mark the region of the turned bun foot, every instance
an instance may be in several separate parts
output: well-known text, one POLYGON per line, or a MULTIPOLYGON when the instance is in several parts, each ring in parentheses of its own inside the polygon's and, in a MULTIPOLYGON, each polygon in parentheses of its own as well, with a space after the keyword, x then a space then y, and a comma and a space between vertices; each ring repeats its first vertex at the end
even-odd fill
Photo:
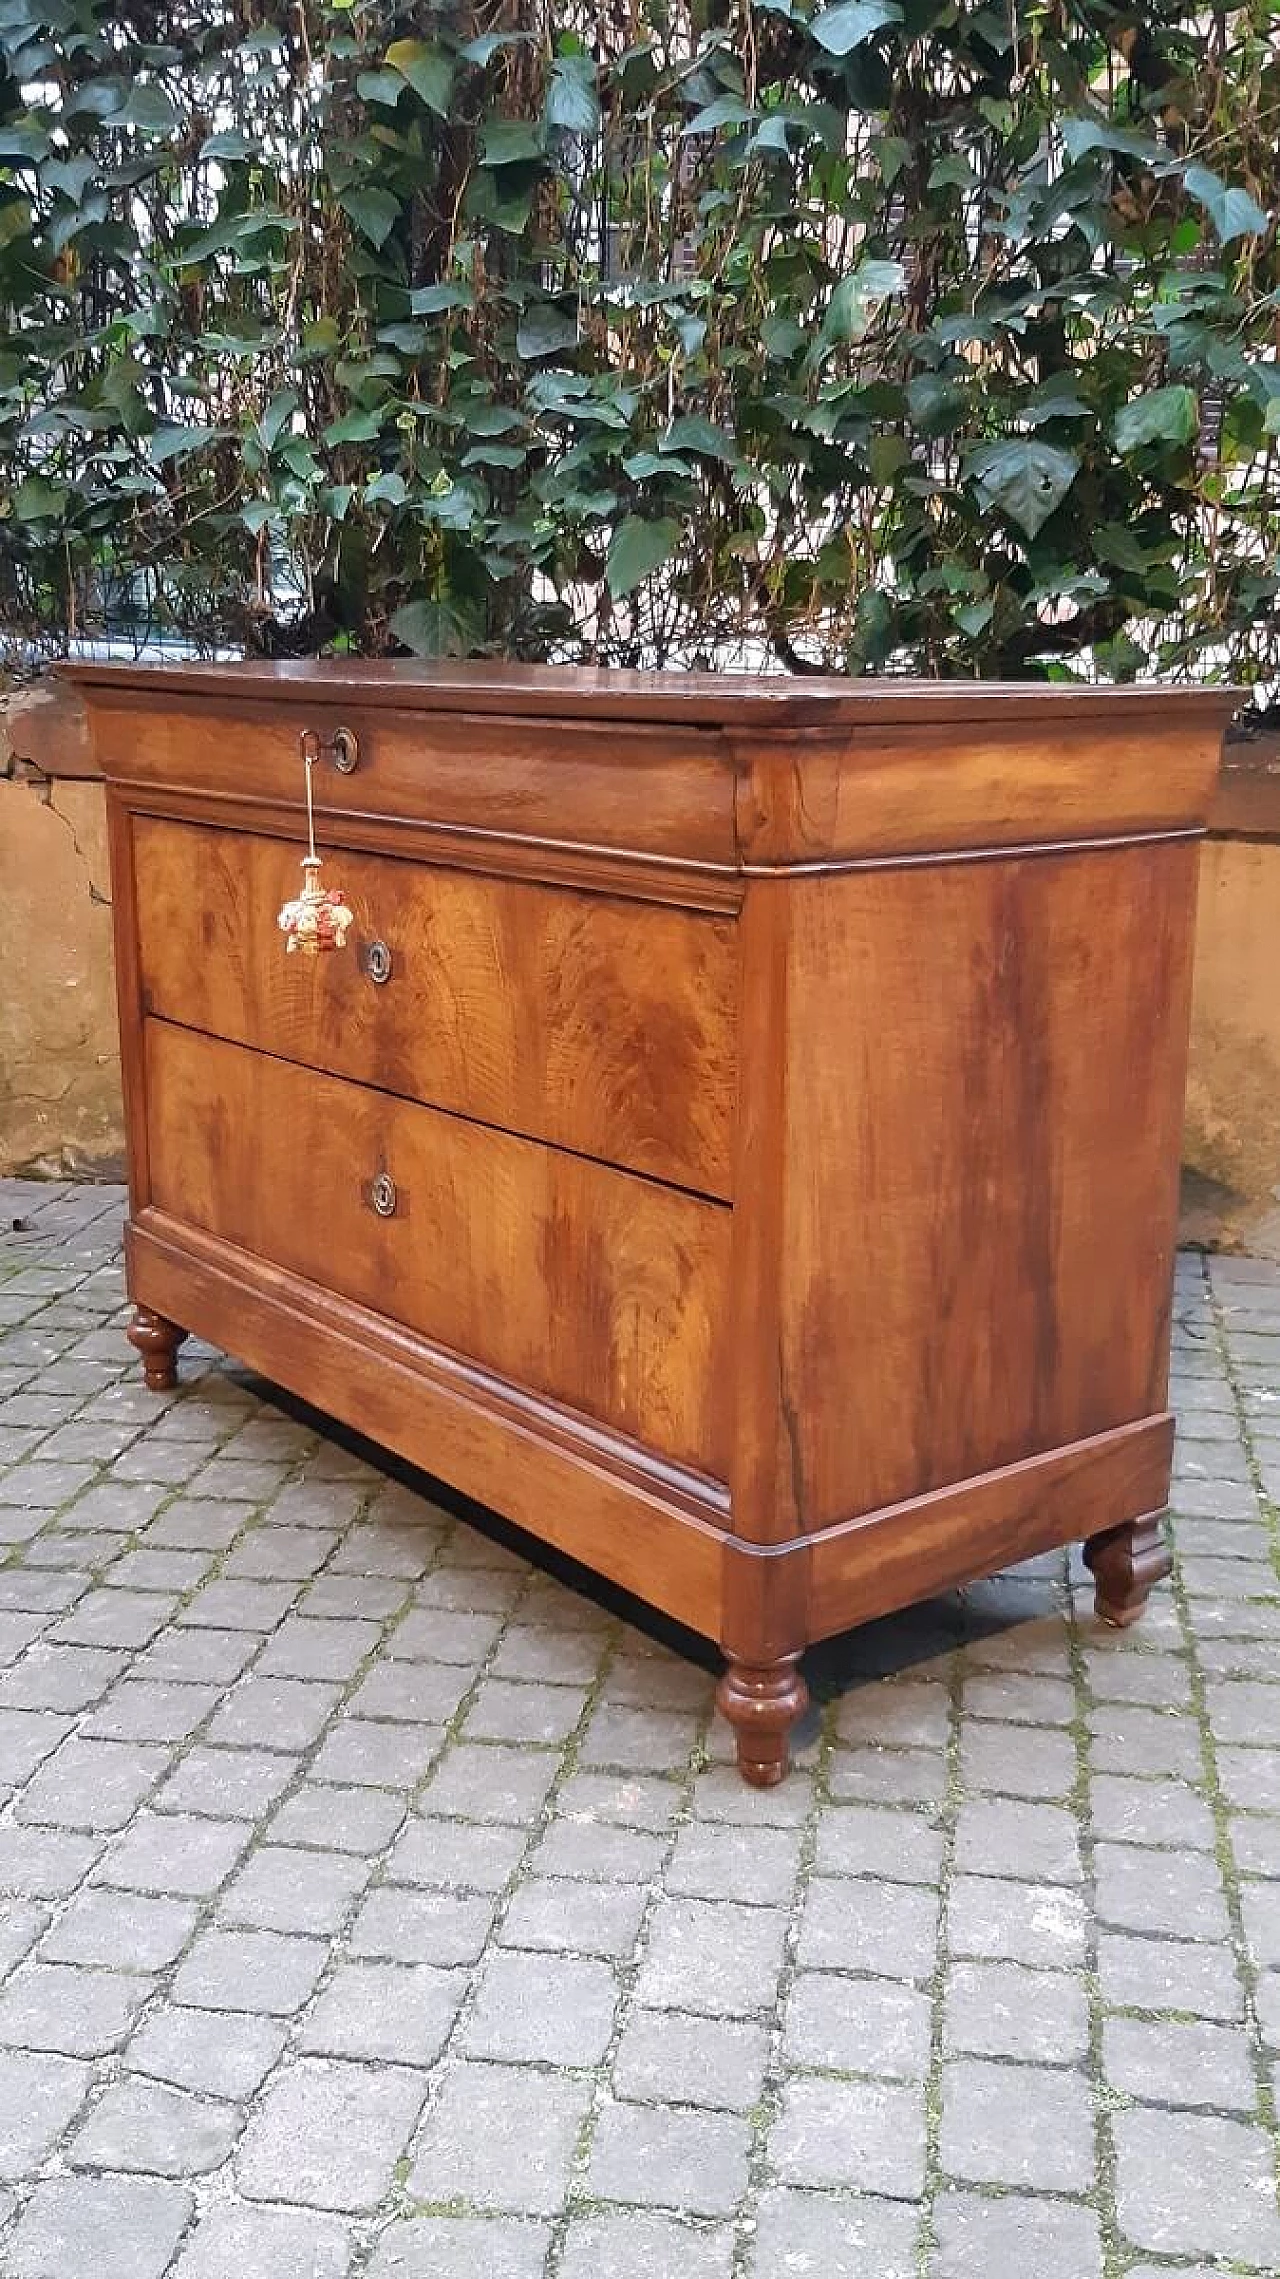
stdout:
POLYGON ((1165 1545, 1158 1517, 1147 1517, 1112 1528, 1085 1541, 1084 1558, 1095 1579, 1095 1607, 1098 1617, 1114 1627, 1125 1628, 1136 1622, 1145 1608, 1151 1588, 1171 1571, 1171 1560, 1165 1545))
POLYGON ((799 1654, 787 1656, 769 1665, 758 1666, 731 1659, 717 1689, 717 1706, 735 1730, 738 1768, 745 1782, 765 1788, 780 1783, 788 1770, 790 1730, 809 1703, 808 1689, 798 1669, 799 1654))
POLYGON ((171 1390, 177 1383, 176 1354, 188 1332, 147 1308, 137 1307, 132 1321, 126 1329, 126 1336, 142 1357, 146 1387, 157 1392, 171 1390))

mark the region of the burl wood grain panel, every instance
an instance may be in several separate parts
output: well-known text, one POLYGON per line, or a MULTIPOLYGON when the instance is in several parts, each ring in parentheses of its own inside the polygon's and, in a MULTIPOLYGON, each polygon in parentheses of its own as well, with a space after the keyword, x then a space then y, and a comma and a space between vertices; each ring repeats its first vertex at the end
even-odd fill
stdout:
POLYGON ((314 959, 286 955, 275 914, 300 883, 297 850, 285 843, 138 815, 133 821, 143 1004, 153 1014, 712 1195, 730 1194, 735 1077, 736 948, 732 921, 677 909, 337 850, 326 857, 326 882, 340 884, 357 920, 347 949, 314 959), (390 952, 390 978, 375 983, 361 960, 375 939, 390 952))
POLYGON ((726 1461, 721 1349, 731 1214, 724 1206, 152 1019, 144 1037, 152 1202, 167 1213, 406 1325, 503 1375, 602 1420, 651 1448, 720 1477, 726 1461), (381 1219, 367 1202, 367 1183, 384 1171, 395 1182, 396 1214, 381 1219))
POLYGON ((1126 849, 977 862, 811 880, 791 905, 778 1365, 779 1405, 791 1464, 784 1481, 803 1529, 889 1505, 1164 1409, 1196 867, 1195 845, 1177 841, 1126 849))

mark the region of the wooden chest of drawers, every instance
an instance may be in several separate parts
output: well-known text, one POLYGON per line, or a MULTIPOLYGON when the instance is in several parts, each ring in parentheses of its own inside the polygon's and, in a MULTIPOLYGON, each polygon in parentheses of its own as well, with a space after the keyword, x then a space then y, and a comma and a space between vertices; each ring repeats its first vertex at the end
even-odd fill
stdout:
POLYGON ((1173 1427, 1164 1407, 1197 850, 1233 694, 658 677, 494 667, 332 665, 78 668, 108 786, 131 1175, 128 1271, 149 1383, 170 1383, 182 1333, 197 1332, 720 1643, 728 1662, 720 1696, 749 1779, 781 1777, 807 1643, 1065 1540, 1085 1539, 1104 1616, 1132 1620, 1157 1574, 1173 1427), (344 949, 289 957, 276 921, 304 844, 304 749, 311 750, 320 850, 355 919, 344 949))

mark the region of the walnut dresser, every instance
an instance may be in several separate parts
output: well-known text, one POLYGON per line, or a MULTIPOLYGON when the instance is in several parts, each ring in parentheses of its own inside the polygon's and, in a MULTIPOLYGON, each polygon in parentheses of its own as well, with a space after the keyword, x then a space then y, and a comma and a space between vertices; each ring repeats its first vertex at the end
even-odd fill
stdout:
POLYGON ((722 1645, 721 1696, 748 1780, 781 1778, 808 1643, 1067 1540, 1083 1539, 1105 1619, 1131 1621, 1165 1565, 1158 1529, 1170 1473, 1167 1365, 1197 854, 1234 692, 674 677, 510 667, 329 664, 77 668, 108 787, 131 1186, 127 1269, 148 1383, 169 1386, 182 1334, 194 1331, 722 1645), (296 892, 310 778, 319 851, 347 938, 326 955, 292 956, 276 912, 296 892))

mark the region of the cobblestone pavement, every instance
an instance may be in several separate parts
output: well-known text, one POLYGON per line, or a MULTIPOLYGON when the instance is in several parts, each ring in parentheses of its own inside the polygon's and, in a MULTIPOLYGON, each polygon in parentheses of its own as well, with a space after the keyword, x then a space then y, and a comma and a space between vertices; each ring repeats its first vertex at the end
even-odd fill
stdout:
POLYGON ((680 2279, 1116 2279, 1280 2268, 1274 2054, 1280 2047, 1280 1568, 1280 1270, 1187 1257, 1178 1270, 1176 1578, 1127 1637, 1096 1628, 1080 1568, 1057 1556, 873 1628, 814 1661, 815 1714, 791 1781, 768 1795, 738 1785, 705 1666, 448 1512, 416 1481, 202 1348, 187 1347, 178 1397, 148 1396, 120 1335, 119 1193, 0 1183, 0 2269, 7 2279, 680 2279))

